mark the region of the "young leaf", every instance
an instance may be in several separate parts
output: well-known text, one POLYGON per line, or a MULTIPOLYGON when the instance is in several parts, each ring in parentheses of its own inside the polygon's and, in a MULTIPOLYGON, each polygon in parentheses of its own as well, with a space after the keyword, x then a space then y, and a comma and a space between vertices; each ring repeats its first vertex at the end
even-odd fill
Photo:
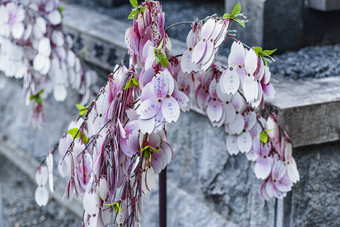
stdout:
POLYGON ((273 49, 275 50, 266 50, 262 51, 262 52, 264 56, 269 56, 273 54, 277 49, 273 49))
POLYGON ((69 130, 66 132, 72 136, 72 139, 78 138, 80 136, 80 132, 79 129, 75 128, 73 128, 69 130))
POLYGON ((133 9, 130 14, 129 13, 128 19, 133 19, 137 17, 138 16, 138 12, 137 9, 133 9))
POLYGON ((163 46, 163 42, 164 40, 163 38, 159 45, 157 49, 159 50, 157 51, 161 51, 161 50, 163 46))
POLYGON ((139 81, 133 78, 131 80, 133 85, 137 87, 139 87, 139 81))
POLYGON ((86 144, 88 143, 88 139, 85 134, 81 133, 81 138, 83 143, 86 144))
POLYGON ((261 51, 262 53, 262 48, 257 46, 253 48, 255 49, 254 50, 257 55, 260 56, 261 51))
POLYGON ((137 8, 138 7, 138 3, 137 0, 130 0, 130 4, 134 7, 137 8))
POLYGON ((159 56, 161 65, 164 65, 162 66, 167 67, 168 65, 168 60, 165 54, 164 53, 160 53, 159 56))
POLYGON ((243 20, 242 20, 235 18, 234 20, 238 23, 243 27, 245 28, 245 22, 247 21, 243 20))
POLYGON ((134 86, 139 87, 139 81, 133 78, 131 78, 127 83, 125 87, 124 86, 124 90, 125 90, 129 88, 133 85, 134 86))
POLYGON ((44 91, 44 89, 40 90, 37 94, 37 95, 41 95, 44 91))
POLYGON ((82 116, 86 114, 87 110, 87 108, 86 107, 79 104, 75 104, 76 106, 79 110, 79 114, 82 116))
POLYGON ((223 18, 226 18, 233 19, 234 17, 235 16, 229 13, 225 13, 223 16, 223 18))
POLYGON ((268 134, 264 131, 262 131, 260 135, 260 139, 263 144, 267 144, 268 140, 268 134))
POLYGON ((118 202, 113 202, 115 203, 105 204, 107 206, 112 206, 113 204, 114 208, 116 214, 119 210, 121 213, 122 209, 121 210, 120 206, 118 202))
POLYGON ((65 8, 63 7, 59 7, 58 10, 61 14, 63 12, 65 8))
POLYGON ((44 91, 44 89, 40 90, 37 94, 30 96, 29 100, 30 99, 31 100, 35 100, 40 106, 42 104, 42 100, 40 96, 44 91))
POLYGON ((149 145, 148 145, 141 149, 141 153, 142 152, 146 150, 149 149, 153 150, 157 152, 160 152, 160 150, 153 147, 149 145))
POLYGON ((131 80, 129 80, 123 90, 129 89, 132 85, 132 84, 131 80))
POLYGON ((234 8, 232 12, 232 15, 237 16, 239 13, 240 15, 241 9, 241 4, 239 3, 237 3, 234 8))

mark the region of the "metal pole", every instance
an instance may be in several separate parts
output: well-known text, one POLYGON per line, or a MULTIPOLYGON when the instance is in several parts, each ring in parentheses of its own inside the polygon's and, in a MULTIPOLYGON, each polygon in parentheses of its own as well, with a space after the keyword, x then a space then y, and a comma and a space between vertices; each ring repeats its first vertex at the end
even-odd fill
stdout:
POLYGON ((167 176, 166 168, 164 168, 159 175, 159 227, 166 227, 167 215, 167 183, 166 174, 167 176))

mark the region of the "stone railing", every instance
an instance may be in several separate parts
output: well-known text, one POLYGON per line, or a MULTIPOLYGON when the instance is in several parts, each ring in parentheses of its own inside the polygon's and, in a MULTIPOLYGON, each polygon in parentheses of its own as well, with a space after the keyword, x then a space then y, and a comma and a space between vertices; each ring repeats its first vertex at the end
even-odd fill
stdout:
MULTIPOLYGON (((168 226, 291 226, 329 224, 340 223, 338 214, 339 206, 340 166, 340 145, 338 144, 340 128, 340 76, 303 82, 292 81, 273 75, 273 82, 276 92, 276 98, 267 102, 268 109, 277 113, 280 122, 292 139, 294 146, 294 152, 302 180, 295 185, 292 192, 283 200, 262 201, 258 195, 260 183, 254 176, 251 165, 243 155, 230 156, 226 150, 225 141, 226 135, 223 128, 213 128, 208 119, 193 107, 194 111, 182 114, 180 120, 169 128, 169 139, 175 152, 174 159, 168 167, 168 226)), ((13 161, 33 179, 37 162, 33 157, 38 159, 51 149, 66 129, 68 124, 76 115, 74 105, 77 101, 71 94, 65 103, 56 103, 53 99, 49 99, 45 106, 46 124, 42 130, 33 130, 28 125, 28 113, 31 108, 24 105, 24 99, 20 91, 20 82, 9 80, 6 89, 1 91, 0 110, 0 134, 5 135, 0 142, 0 152, 13 161)), ((126 55, 126 47, 124 43, 124 33, 128 25, 89 10, 70 5, 65 5, 64 18, 64 27, 75 39, 77 48, 87 47, 85 58, 89 65, 104 72, 103 77, 126 55)), ((157 189, 144 197, 145 213, 142 226, 156 226, 158 221, 158 193, 157 189)), ((53 196, 78 215, 82 214, 80 201, 70 202, 60 200, 65 182, 57 177, 56 183, 57 189, 53 196)), ((184 44, 172 39, 173 46, 179 47, 173 54, 181 53, 184 48, 184 44)), ((226 63, 226 59, 221 58, 222 63, 226 63)))

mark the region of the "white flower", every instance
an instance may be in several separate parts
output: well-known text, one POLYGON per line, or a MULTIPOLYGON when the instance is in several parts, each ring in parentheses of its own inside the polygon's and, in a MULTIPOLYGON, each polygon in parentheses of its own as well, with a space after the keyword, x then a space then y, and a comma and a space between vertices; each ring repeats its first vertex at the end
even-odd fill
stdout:
POLYGON ((8 24, 10 28, 12 36, 16 39, 20 39, 22 36, 24 32, 24 24, 22 23, 25 17, 25 12, 23 8, 14 3, 10 3, 6 5, 6 9, 8 14, 8 24))

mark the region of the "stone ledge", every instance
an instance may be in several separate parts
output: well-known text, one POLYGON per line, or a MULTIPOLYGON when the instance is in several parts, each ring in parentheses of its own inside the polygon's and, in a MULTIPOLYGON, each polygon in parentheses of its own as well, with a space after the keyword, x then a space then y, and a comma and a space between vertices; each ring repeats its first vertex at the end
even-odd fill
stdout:
MULTIPOLYGON (((340 108, 335 108, 340 106, 340 77, 335 77, 322 79, 318 79, 311 81, 292 81, 273 74, 272 78, 273 84, 276 90, 276 98, 266 101, 270 106, 278 115, 280 122, 289 134, 295 147, 305 146, 313 144, 319 144, 339 140, 340 116, 340 108)), ((65 8, 64 19, 64 25, 67 30, 78 36, 78 40, 83 40, 83 44, 89 47, 85 57, 88 62, 111 72, 115 62, 118 63, 126 54, 126 46, 124 42, 125 28, 132 26, 106 16, 74 5, 63 4, 65 8), (114 61, 108 63, 101 59, 109 59, 110 49, 115 51, 117 54, 114 61), (103 47, 102 56, 98 57, 98 50, 95 50, 95 45, 103 47), (78 15, 86 15, 86 17, 82 17, 78 15)), ((173 46, 177 48, 173 50, 174 54, 182 53, 186 45, 178 40, 172 40, 173 46)), ((221 62, 227 62, 226 58, 220 58, 221 62)), ((194 106, 193 110, 198 110, 194 106)), ((202 111, 197 112, 202 113, 202 111)))

